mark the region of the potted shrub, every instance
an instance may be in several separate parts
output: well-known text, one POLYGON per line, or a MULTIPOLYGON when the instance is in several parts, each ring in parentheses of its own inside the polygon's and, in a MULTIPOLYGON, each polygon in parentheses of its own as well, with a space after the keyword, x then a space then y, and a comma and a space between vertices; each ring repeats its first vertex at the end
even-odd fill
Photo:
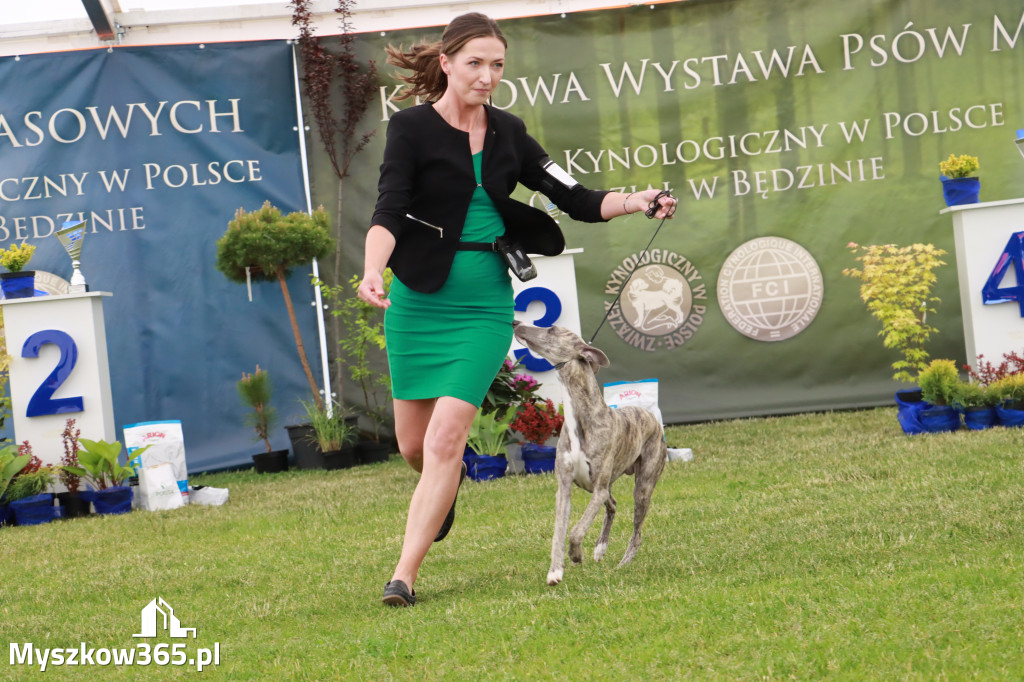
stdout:
MULTIPOLYGON (((118 462, 122 447, 119 441, 92 440, 80 438, 78 456, 79 466, 65 467, 83 479, 92 489, 79 493, 86 499, 91 502, 98 514, 122 514, 131 511, 133 495, 131 488, 124 483, 135 474, 133 467, 127 462, 123 465, 118 462)), ((133 450, 133 456, 140 456, 150 445, 133 450)))
MULTIPOLYGON (((331 315, 339 320, 344 330, 339 341, 342 352, 336 360, 348 368, 350 376, 361 391, 363 413, 370 422, 370 430, 366 433, 367 437, 356 443, 356 454, 361 463, 386 461, 392 450, 391 443, 383 437, 390 421, 387 410, 391 392, 391 380, 386 370, 374 367, 386 367, 384 352, 386 346, 383 322, 383 311, 362 301, 353 293, 358 289, 359 277, 354 275, 345 286, 329 286, 317 280, 325 300, 331 303, 331 315)), ((389 268, 384 273, 385 295, 389 292, 393 276, 389 268)))
POLYGON ((960 415, 951 405, 957 396, 958 387, 960 383, 959 373, 953 360, 935 359, 918 375, 918 383, 921 389, 923 399, 930 406, 921 411, 921 421, 927 431, 933 432, 954 431, 960 427, 960 415))
POLYGON ((287 276, 292 268, 309 263, 328 254, 334 246, 329 234, 328 217, 322 206, 311 215, 297 211, 285 216, 267 200, 261 208, 249 214, 239 207, 223 236, 218 240, 216 267, 232 282, 246 283, 253 279, 260 281, 277 281, 280 286, 291 324, 299 358, 315 401, 322 404, 318 388, 308 361, 287 283, 287 276))
MULTIPOLYGON (((892 244, 863 246, 851 241, 847 246, 860 264, 860 268, 846 268, 842 273, 861 282, 859 295, 873 317, 881 323, 883 347, 897 350, 903 357, 891 365, 894 380, 914 384, 918 373, 927 367, 929 356, 924 346, 936 329, 927 323, 927 314, 935 312, 934 305, 941 301, 931 293, 937 280, 933 270, 946 263, 940 259, 947 253, 929 244, 913 244, 902 247, 892 244)), ((910 388, 896 393, 899 422, 904 432, 910 434, 924 432, 920 422, 920 412, 925 406, 917 388, 910 388)))
POLYGON ((966 364, 964 368, 973 382, 985 388, 989 402, 995 405, 997 420, 1000 424, 1008 426, 1021 426, 1024 422, 1024 358, 1015 351, 1003 354, 1003 358, 998 366, 985 359, 982 354, 977 357, 976 368, 966 364))
POLYGON ((964 415, 964 422, 968 429, 979 430, 990 428, 998 422, 996 410, 997 396, 980 383, 959 381, 955 389, 951 404, 964 415))
MULTIPOLYGON (((320 467, 332 470, 352 467, 355 463, 355 452, 352 445, 357 436, 356 427, 345 419, 339 405, 335 404, 331 413, 325 408, 317 407, 316 403, 303 401, 302 404, 306 411, 307 418, 313 432, 311 439, 320 462, 320 467)), ((318 468, 314 467, 298 464, 299 468, 318 468)))
POLYGON ((0 526, 5 525, 8 519, 8 501, 6 494, 9 485, 14 478, 29 462, 32 456, 25 454, 19 454, 18 446, 11 444, 0 450, 0 526))
POLYGON ((76 419, 68 418, 62 433, 62 441, 64 450, 58 475, 61 482, 67 490, 57 494, 58 501, 63 510, 61 516, 65 518, 74 518, 88 515, 90 511, 90 503, 80 495, 81 477, 75 474, 70 468, 81 466, 78 459, 80 430, 75 427, 76 419))
POLYGON ((509 441, 509 428, 515 412, 510 409, 503 417, 497 412, 484 412, 482 406, 478 411, 471 426, 467 440, 467 452, 463 455, 469 477, 476 481, 488 480, 504 476, 507 466, 504 449, 509 441))
POLYGON ((58 467, 41 466, 29 471, 24 470, 15 476, 7 488, 6 496, 18 526, 36 525, 50 522, 57 516, 57 510, 54 506, 54 496, 48 490, 56 480, 58 467))
POLYGON ((1005 376, 990 384, 989 389, 997 403, 997 413, 1000 424, 1006 426, 1017 427, 1024 426, 1024 374, 1018 373, 1005 376))
POLYGON ((521 449, 525 473, 537 473, 553 471, 556 451, 556 446, 546 444, 552 437, 558 437, 565 418, 551 400, 532 401, 522 404, 516 412, 514 420, 510 424, 511 430, 522 435, 525 441, 521 449))
POLYGON ((275 473, 288 470, 288 450, 273 450, 269 440, 269 434, 276 420, 276 411, 270 404, 272 389, 269 373, 258 366, 252 374, 243 373, 236 386, 240 400, 252 410, 245 417, 245 423, 256 431, 256 440, 263 440, 267 451, 252 456, 257 473, 275 473))
POLYGON ((978 157, 966 155, 957 156, 952 153, 946 160, 939 163, 944 198, 947 206, 951 206, 978 203, 980 191, 980 179, 971 175, 979 168, 978 157))
POLYGON ((10 299, 31 297, 35 295, 34 280, 34 271, 23 270, 33 256, 36 246, 25 243, 10 245, 7 249, 0 250, 0 265, 6 269, 7 273, 0 273, 0 288, 3 292, 4 298, 10 299))

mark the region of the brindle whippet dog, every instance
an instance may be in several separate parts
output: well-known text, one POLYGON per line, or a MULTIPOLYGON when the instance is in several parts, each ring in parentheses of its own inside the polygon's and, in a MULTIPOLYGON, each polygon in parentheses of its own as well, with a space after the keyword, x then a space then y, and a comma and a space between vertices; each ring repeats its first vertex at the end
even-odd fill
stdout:
POLYGON ((604 505, 605 511, 604 523, 594 551, 594 559, 599 562, 606 552, 612 523, 616 510, 616 502, 610 491, 611 484, 622 474, 634 474, 634 529, 620 567, 632 561, 641 542, 641 527, 649 507, 654 487, 664 468, 667 456, 662 426, 652 412, 631 405, 613 409, 606 405, 596 378, 597 370, 610 364, 604 352, 587 344, 573 332, 560 327, 538 328, 515 322, 515 337, 532 351, 555 365, 562 386, 565 420, 557 445, 555 471, 558 486, 550 568, 546 579, 549 585, 557 585, 563 578, 566 534, 570 515, 571 484, 575 483, 592 494, 591 500, 569 535, 569 556, 576 564, 582 561, 581 543, 586 532, 604 505))

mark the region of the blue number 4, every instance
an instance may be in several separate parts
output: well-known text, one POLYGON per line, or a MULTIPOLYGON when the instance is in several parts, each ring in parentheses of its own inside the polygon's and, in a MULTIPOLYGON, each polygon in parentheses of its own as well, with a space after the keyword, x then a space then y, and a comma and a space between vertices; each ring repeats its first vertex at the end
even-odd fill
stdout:
POLYGON ((1022 317, 1024 317, 1024 232, 1017 232, 1012 235, 982 290, 983 304, 990 305, 1018 301, 1022 317), (999 287, 1011 265, 1013 265, 1016 285, 1012 287, 999 287))

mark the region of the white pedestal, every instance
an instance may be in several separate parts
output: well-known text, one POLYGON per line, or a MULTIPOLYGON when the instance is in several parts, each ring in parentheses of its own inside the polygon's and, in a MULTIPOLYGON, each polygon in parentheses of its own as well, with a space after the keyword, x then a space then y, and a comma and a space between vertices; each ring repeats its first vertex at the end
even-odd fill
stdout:
MULTIPOLYGON (((525 283, 513 278, 515 301, 516 319, 526 324, 541 327, 560 326, 581 335, 578 297, 575 274, 574 254, 583 253, 583 249, 570 249, 557 256, 550 257, 531 255, 539 276, 525 283)), ((557 403, 561 403, 561 388, 555 373, 548 363, 530 354, 523 358, 524 365, 519 371, 533 375, 541 384, 538 394, 557 403)), ((530 352, 514 338, 510 355, 516 357, 530 352)))
POLYGON ((68 417, 74 419, 84 439, 116 441, 102 300, 110 292, 88 292, 77 294, 42 296, 22 299, 0 300, 10 364, 9 372, 15 437, 18 443, 28 440, 35 454, 46 464, 58 464, 64 453, 61 435, 68 417))
MULTIPOLYGON (((983 355, 985 360, 997 365, 1002 361, 1004 353, 1024 350, 1024 319, 1019 305, 1015 302, 985 305, 982 299, 982 290, 996 266, 1013 233, 1024 231, 1024 198, 1018 199, 950 207, 940 212, 950 214, 953 222, 958 276, 963 319, 967 363, 976 368, 978 355, 983 355)), ((1016 284, 1012 266, 1001 283, 1004 288, 1016 284)))

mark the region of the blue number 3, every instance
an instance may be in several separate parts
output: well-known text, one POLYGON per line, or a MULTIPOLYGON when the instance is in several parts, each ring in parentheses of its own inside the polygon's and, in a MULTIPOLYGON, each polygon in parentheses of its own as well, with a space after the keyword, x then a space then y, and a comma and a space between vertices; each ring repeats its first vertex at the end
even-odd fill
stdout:
MULTIPOLYGON (((525 312, 531 302, 538 301, 544 305, 545 312, 542 317, 534 321, 534 325, 538 327, 551 327, 561 316, 562 306, 558 296, 551 290, 545 287, 531 287, 520 292, 516 297, 514 303, 514 309, 519 312, 525 312)), ((514 355, 523 365, 526 369, 536 372, 550 371, 554 367, 546 360, 532 355, 527 348, 515 350, 514 355)))
POLYGON ((24 343, 21 354, 22 358, 38 358, 41 347, 50 344, 56 344, 60 351, 60 357, 56 367, 37 389, 29 401, 26 413, 26 417, 34 417, 84 411, 82 396, 54 399, 52 396, 69 377, 77 362, 77 347, 71 336, 62 331, 50 329, 34 333, 24 343))

